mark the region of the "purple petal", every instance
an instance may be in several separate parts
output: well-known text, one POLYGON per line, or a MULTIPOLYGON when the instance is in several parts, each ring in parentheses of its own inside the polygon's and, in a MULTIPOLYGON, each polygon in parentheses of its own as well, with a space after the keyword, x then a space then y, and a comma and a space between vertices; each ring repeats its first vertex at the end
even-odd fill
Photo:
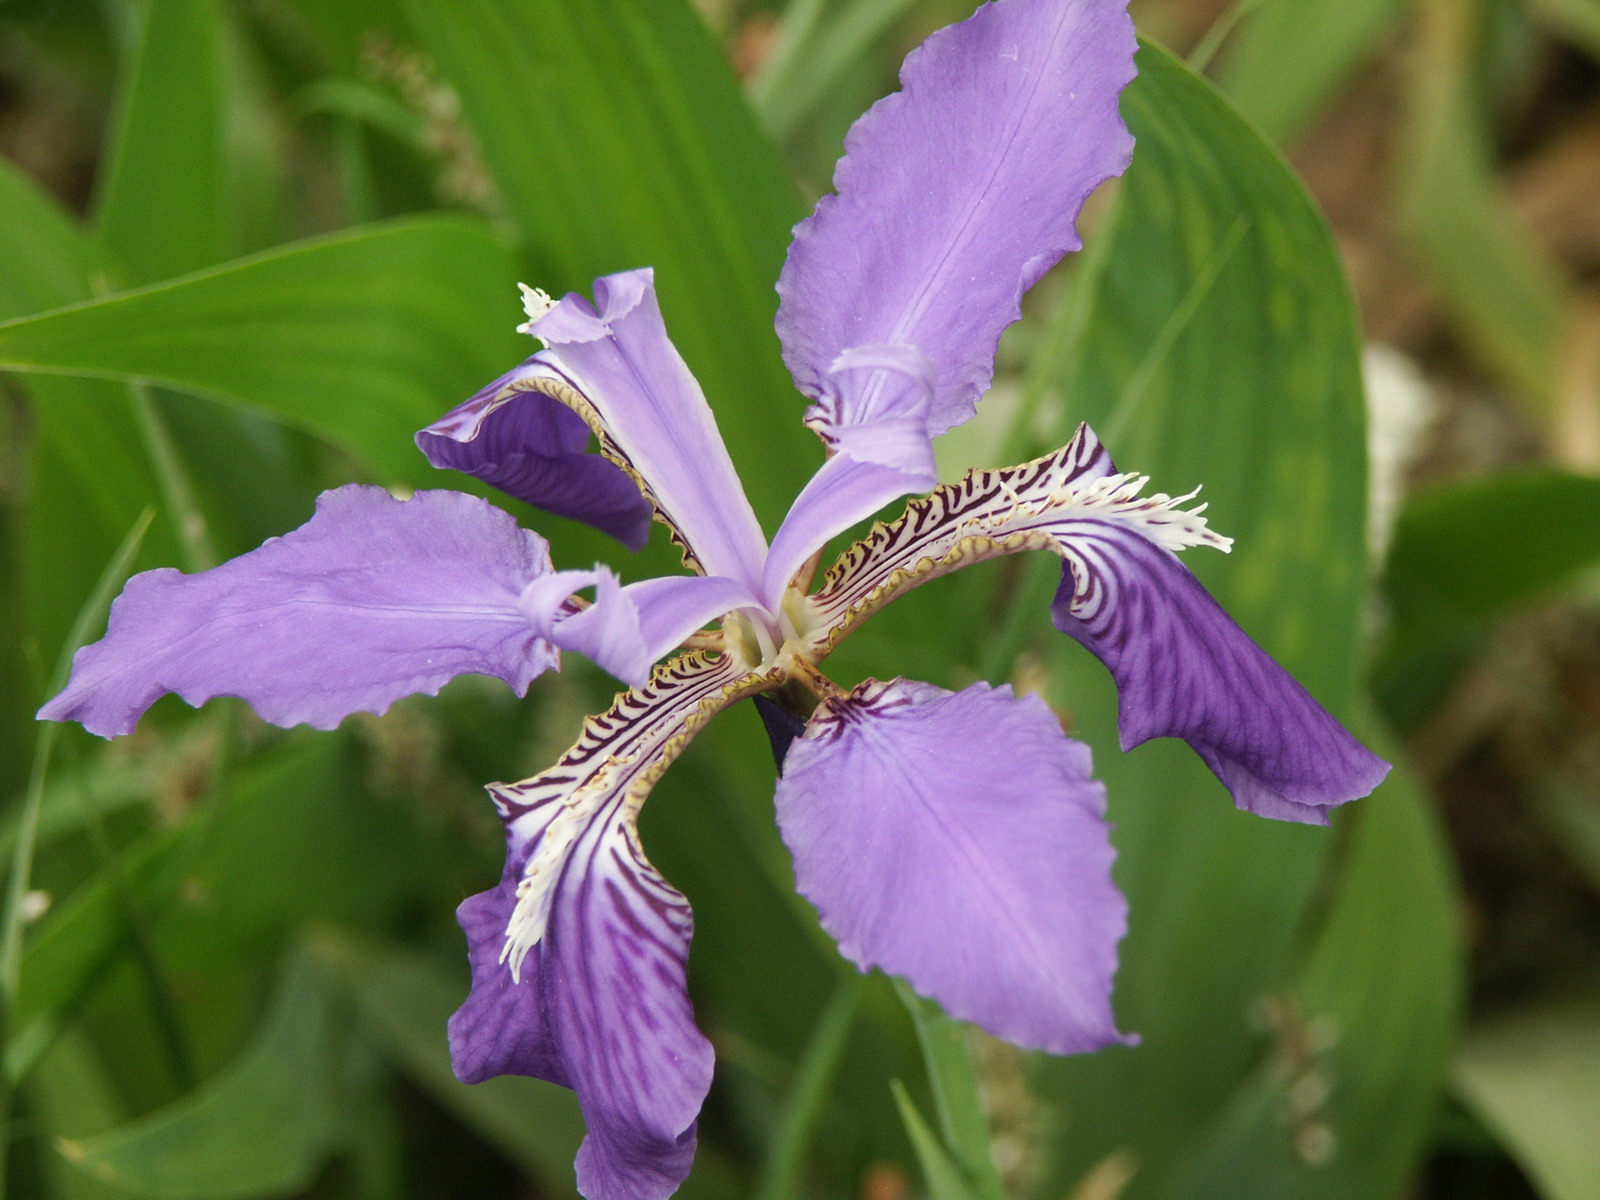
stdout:
POLYGON ((1019 314, 1019 297, 1063 255, 1080 245, 1074 225, 1084 200, 1102 182, 1126 169, 1133 144, 1117 112, 1118 93, 1133 77, 1134 34, 1122 0, 1001 0, 983 7, 970 20, 935 33, 901 68, 903 90, 880 101, 851 129, 833 181, 835 189, 798 228, 778 285, 782 301, 777 321, 785 359, 800 388, 838 424, 854 410, 870 416, 877 408, 863 399, 865 389, 894 386, 880 379, 834 380, 829 372, 839 356, 855 347, 890 344, 918 346, 936 370, 928 431, 934 435, 968 419, 990 382, 998 336, 1019 314))
POLYGON ((460 470, 540 509, 592 525, 636 551, 647 539, 652 515, 649 504, 623 470, 599 455, 588 451, 591 433, 581 417, 553 396, 536 389, 539 381, 565 381, 552 368, 532 357, 417 434, 416 443, 435 467, 460 470))
POLYGON ((1125 529, 1104 525, 1081 536, 1079 554, 1069 557, 1051 610, 1057 627, 1090 649, 1109 669, 1119 689, 1119 736, 1124 751, 1160 735, 1184 738, 1230 790, 1238 807, 1267 817, 1326 825, 1328 809, 1370 793, 1387 774, 1390 766, 1365 748, 1234 622, 1175 555, 1125 529))
POLYGON ((808 559, 833 537, 902 495, 931 487, 937 476, 929 477, 873 462, 863 462, 842 453, 827 460, 804 488, 779 527, 766 560, 761 587, 761 600, 770 608, 777 606, 787 585, 808 559))
POLYGON ((580 652, 627 684, 640 687, 649 676, 651 665, 681 644, 688 636, 708 623, 738 608, 756 606, 756 599, 742 583, 714 576, 662 577, 621 587, 616 575, 603 565, 592 571, 561 571, 532 581, 522 596, 521 607, 535 632, 560 648, 580 652), (597 590, 595 603, 576 611, 566 604, 574 592, 592 586, 597 590))
POLYGON ((670 1195, 688 1173, 694 1151, 696 1118, 712 1077, 712 1048, 695 1027, 685 985, 685 965, 693 923, 688 904, 648 863, 638 844, 635 817, 653 781, 711 715, 760 684, 760 676, 744 676, 732 660, 690 656, 660 669, 646 687, 623 694, 606 715, 588 720, 582 738, 550 770, 524 783, 490 787, 507 827, 507 869, 498 887, 467 900, 457 913, 468 938, 473 980, 471 995, 449 1023, 455 1072, 469 1084, 504 1072, 532 1075, 576 1090, 589 1130, 577 1161, 579 1188, 591 1200, 653 1200, 670 1195))
POLYGON ((548 547, 538 535, 520 528, 508 514, 478 498, 449 491, 425 491, 402 503, 380 488, 352 485, 322 494, 308 524, 216 568, 192 576, 164 568, 134 576, 112 607, 107 635, 76 654, 68 687, 39 712, 45 720, 76 720, 102 737, 128 733, 148 706, 169 690, 196 706, 217 695, 241 696, 268 722, 329 729, 353 711, 383 712, 399 696, 434 692, 457 674, 496 675, 522 695, 533 678, 557 663, 557 650, 536 636, 517 607, 526 583, 550 570, 548 547))
POLYGON ((687 559, 708 574, 740 580, 752 589, 758 586, 766 542, 728 455, 702 391, 668 337, 655 295, 652 270, 642 269, 604 277, 594 284, 598 310, 582 297, 571 293, 528 328, 550 348, 534 358, 558 368, 570 381, 588 411, 583 414, 601 436, 603 450, 638 475, 661 516, 685 547, 687 559))
POLYGON ((976 561, 1030 549, 1050 549, 1068 563, 1053 611, 1058 625, 1103 658, 1119 685, 1124 749, 1155 736, 1185 737, 1226 784, 1242 808, 1277 818, 1326 823, 1326 808, 1369 794, 1388 770, 1238 628, 1171 552, 1200 545, 1226 549, 1232 543, 1208 528, 1199 508, 1182 508, 1188 497, 1143 496, 1144 477, 1117 473, 1108 453, 1085 425, 1066 447, 1035 461, 999 471, 976 471, 909 504, 903 517, 879 527, 843 555, 805 605, 817 652, 824 653, 861 622, 906 590, 976 561))
POLYGON ((1063 736, 1057 718, 1040 699, 980 683, 957 694, 917 682, 870 680, 842 699, 825 701, 788 753, 776 791, 779 827, 794 856, 798 889, 812 901, 845 955, 864 969, 875 966, 904 977, 953 1015, 1021 1045, 1068 1054, 1120 1042, 1109 1003, 1118 942, 1125 931, 1126 905, 1109 875, 1112 862, 1102 787, 1091 780, 1089 750, 1063 736))

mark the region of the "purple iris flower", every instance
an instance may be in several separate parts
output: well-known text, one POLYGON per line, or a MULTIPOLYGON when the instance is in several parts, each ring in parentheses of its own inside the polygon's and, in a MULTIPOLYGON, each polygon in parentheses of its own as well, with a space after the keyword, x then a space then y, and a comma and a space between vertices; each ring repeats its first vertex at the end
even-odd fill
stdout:
POLYGON ((699 387, 666 335, 648 269, 597 280, 593 301, 527 292, 528 331, 546 347, 417 436, 432 463, 465 471, 539 507, 587 521, 636 548, 653 516, 667 526, 694 574, 623 584, 610 570, 554 571, 545 542, 485 500, 432 490, 402 502, 376 486, 327 492, 307 525, 200 575, 158 569, 133 578, 112 609, 107 637, 78 653, 69 687, 40 712, 108 736, 127 732, 159 694, 243 696, 269 722, 326 727, 469 672, 499 676, 519 694, 566 649, 582 652, 630 685, 550 769, 524 782, 490 785, 509 844, 501 883, 460 906, 474 976, 470 995, 449 1026, 454 1065, 464 1081, 521 1072, 576 1089, 589 1129, 577 1162, 579 1188, 595 1200, 667 1197, 690 1170, 698 1112, 712 1080, 712 1047, 694 1024, 684 978, 693 921, 687 902, 645 858, 635 820, 654 782, 706 721, 736 700, 761 694, 781 762, 775 807, 801 889, 852 962, 901 975, 957 1016, 1022 1045, 1067 1054, 1120 1042, 1109 1000, 1126 907, 1109 874, 1113 856, 1088 749, 1067 737, 1042 700, 981 683, 957 692, 899 678, 840 688, 818 666, 845 635, 899 594, 969 563, 1024 550, 1049 550, 1065 560, 1053 620, 1106 663, 1119 689, 1122 748, 1162 735, 1186 738, 1245 809, 1274 818, 1325 823, 1330 807, 1370 792, 1387 770, 1233 623, 1176 557, 1188 546, 1229 547, 1181 497, 1142 496, 1143 477, 1120 473, 1087 427, 1053 455, 937 488, 931 439, 970 418, 991 380, 996 343, 1027 288, 1078 242, 1074 224, 1085 197, 1128 165, 1132 144, 1116 105, 1133 72, 1134 35, 1121 0, 999 0, 931 38, 904 63, 901 91, 881 101, 853 127, 830 194, 798 229, 778 285, 783 352, 829 454, 767 545, 699 387), (898 497, 921 493, 893 523, 877 525, 812 586, 824 543, 898 497))

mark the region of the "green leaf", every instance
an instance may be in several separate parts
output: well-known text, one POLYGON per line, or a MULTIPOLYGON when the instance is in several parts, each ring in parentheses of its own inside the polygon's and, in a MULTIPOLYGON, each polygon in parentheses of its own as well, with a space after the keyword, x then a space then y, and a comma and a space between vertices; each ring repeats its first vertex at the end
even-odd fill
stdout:
POLYGON ((457 1117, 556 1194, 569 1194, 573 1160, 585 1132, 575 1093, 550 1083, 504 1075, 473 1085, 461 1084, 452 1071, 445 1029, 449 1017, 465 998, 467 983, 464 970, 447 970, 428 957, 331 930, 322 930, 311 942, 312 955, 349 993, 372 1031, 396 1065, 457 1117))
POLYGON ((512 306, 514 276, 503 248, 481 223, 456 217, 429 217, 395 222, 304 242, 187 277, 0 326, 0 370, 145 380, 260 411, 340 445, 386 479, 438 485, 439 479, 412 444, 412 434, 518 360, 512 306))
POLYGON ((931 1200, 977 1200, 976 1193, 971 1189, 945 1148, 931 1129, 900 1082, 894 1079, 890 1086, 907 1132, 917 1156, 931 1200))
POLYGON ((57 1140, 56 1147, 65 1159, 92 1177, 153 1200, 224 1200, 285 1195, 307 1187, 328 1152, 339 1124, 331 1043, 331 1017, 326 997, 313 972, 302 962, 292 967, 256 1036, 228 1069, 173 1105, 92 1137, 57 1140))
MULTIPOLYGON (((29 488, 20 551, 27 635, 42 662, 54 659, 76 611, 129 527, 160 492, 143 454, 125 389, 97 380, 38 377, 27 381, 32 401, 29 488)), ((0 260, 8 265, 0 275, 0 320, 87 300, 96 268, 93 252, 65 212, 22 174, 0 161, 0 260)), ((170 561, 177 551, 169 530, 153 529, 142 563, 170 561)), ((28 695, 30 711, 44 697, 28 695)))
POLYGON ((776 281, 792 226, 803 213, 777 153, 760 134, 719 48, 685 0, 465 0, 447 7, 415 0, 406 6, 429 52, 455 89, 506 207, 525 237, 535 282, 552 292, 588 289, 596 275, 653 265, 668 328, 708 395, 758 513, 769 522, 785 510, 822 456, 800 423, 801 404, 781 363, 773 325, 776 281))
POLYGON ((1413 73, 1412 107, 1404 152, 1397 158, 1404 171, 1402 214, 1411 242, 1420 254, 1464 336, 1465 345, 1506 380, 1535 414, 1544 414, 1551 400, 1567 289, 1565 281, 1513 218, 1498 183, 1491 136, 1491 115, 1482 110, 1473 68, 1489 13, 1483 0, 1427 0, 1419 5, 1417 46, 1412 55, 1413 73))
POLYGON ((1374 53, 1379 42, 1397 25, 1405 10, 1404 0, 1344 0, 1308 4, 1301 0, 1264 0, 1248 14, 1225 56, 1221 85, 1261 131, 1278 142, 1288 142, 1306 130, 1336 90, 1374 53))
MULTIPOLYGON (((1150 474, 1155 488, 1173 493, 1203 483, 1212 526, 1237 539, 1231 556, 1191 552, 1184 559, 1243 627, 1335 713, 1350 714, 1358 689, 1364 566, 1365 449, 1357 330, 1336 249, 1320 215, 1283 161, 1215 90, 1163 51, 1146 44, 1121 106, 1138 143, 1109 228, 1088 233, 1113 239, 1097 256, 1099 270, 1075 283, 1091 289, 1083 311, 1069 303, 1060 319, 1082 324, 1059 357, 1041 356, 1034 364, 1068 400, 1058 438, 1086 419, 1102 434, 1121 468, 1150 474)), ((1225 791, 1185 746, 1166 740, 1118 755, 1114 691, 1101 667, 1064 639, 1051 637, 1052 694, 1096 753, 1096 774, 1106 782, 1119 854, 1116 875, 1131 904, 1116 993, 1120 1023, 1144 1043, 1045 1065, 1043 1084, 1066 1108, 1069 1133, 1058 1148, 1048 1190, 1066 1191, 1117 1150, 1138 1162, 1127 1200, 1173 1195, 1174 1174, 1255 1067, 1262 1047, 1246 1016, 1258 996, 1290 983, 1296 938, 1329 846, 1327 831, 1269 821, 1234 810, 1225 791)))
POLYGON ((944 1013, 937 1003, 919 996, 907 983, 896 979, 896 990, 912 1018, 923 1053, 944 1140, 974 1200, 1004 1200, 1005 1191, 993 1158, 988 1117, 984 1109, 969 1049, 969 1031, 944 1013))
POLYGON ((1484 619, 1566 586, 1581 572, 1600 564, 1600 480, 1546 468, 1533 468, 1431 488, 1410 498, 1398 518, 1386 572, 1389 592, 1400 619, 1436 620, 1442 612, 1456 618, 1484 619))
POLYGON ((95 209, 100 243, 126 272, 125 283, 140 284, 188 273, 228 259, 237 250, 237 198, 225 145, 227 117, 224 101, 224 15, 219 0, 145 0, 138 10, 130 63, 123 75, 95 209))
POLYGON ((1469 1032, 1455 1065, 1456 1088, 1463 1101, 1499 1135, 1546 1200, 1589 1200, 1600 1193, 1600 1156, 1595 1153, 1596 1130, 1600 1128, 1600 1005, 1588 998, 1547 1002, 1487 1023, 1469 1032))
POLYGON ((1457 1026, 1463 975, 1453 880, 1441 831, 1426 799, 1399 772, 1352 812, 1345 826, 1349 836, 1332 906, 1295 988, 1262 1000, 1257 1015, 1272 1042, 1265 1062, 1219 1120, 1176 1193, 1194 1196, 1227 1194, 1231 1200, 1334 1200, 1399 1195, 1435 1132, 1440 1091, 1457 1026))
POLYGON ((1591 58, 1600 61, 1600 3, 1595 0, 1532 0, 1529 6, 1533 16, 1588 53, 1591 58))

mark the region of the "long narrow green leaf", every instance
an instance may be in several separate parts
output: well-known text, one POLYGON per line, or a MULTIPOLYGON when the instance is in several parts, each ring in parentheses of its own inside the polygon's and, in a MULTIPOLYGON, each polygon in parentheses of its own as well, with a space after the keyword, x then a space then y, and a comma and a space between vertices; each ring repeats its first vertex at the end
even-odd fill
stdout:
POLYGON ((918 995, 904 982, 896 979, 896 990, 913 1020, 922 1049, 944 1140, 975 1200, 1004 1200, 1005 1191, 993 1158, 989 1123, 980 1097, 978 1081, 969 1050, 968 1031, 945 1014, 936 1003, 918 995))
POLYGON ((1396 27, 1404 13, 1404 0, 1340 0, 1334 3, 1306 3, 1302 0, 1264 0, 1247 16, 1225 54, 1221 86, 1266 135, 1284 143, 1303 133, 1335 91, 1375 52, 1381 39, 1396 27))
POLYGON ((411 434, 515 362, 519 347, 511 329, 514 274, 502 246, 481 223, 452 216, 400 221, 300 243, 197 274, 0 326, 0 370, 149 381, 254 409, 340 445, 387 479, 438 483, 411 442, 411 434))
POLYGON ((802 410, 780 361, 773 327, 776 282, 791 226, 803 213, 779 157, 759 132, 717 45, 684 0, 585 0, 465 0, 447 7, 414 0, 407 7, 430 53, 461 97, 462 109, 505 204, 526 240, 535 282, 552 292, 587 288, 600 273, 653 265, 669 330, 705 389, 759 514, 769 522, 784 511, 821 456, 798 421, 802 410))
POLYGON ((1565 301, 1565 281, 1513 219, 1499 188, 1490 137, 1491 119, 1481 108, 1473 68, 1488 10, 1482 0, 1425 0, 1419 6, 1419 44, 1413 56, 1412 104, 1405 153, 1398 159, 1404 169, 1402 214, 1410 237, 1466 337, 1467 347, 1503 376, 1533 413, 1542 414, 1551 401, 1565 301))
MULTIPOLYGON (((1079 338, 1056 363, 1041 362, 1067 400, 1061 437, 1079 420, 1119 431, 1109 447, 1121 467, 1149 473, 1163 491, 1204 485, 1213 527, 1237 539, 1230 557, 1191 551, 1185 559, 1237 619, 1335 713, 1351 711, 1358 684, 1360 611, 1364 589, 1364 444, 1358 337, 1337 254, 1323 220, 1282 160, 1216 91, 1161 50, 1146 45, 1137 59, 1141 74, 1123 95, 1123 111, 1138 141, 1088 312, 1079 338)), ((1096 752, 1096 774, 1106 782, 1119 857, 1116 874, 1131 903, 1116 996, 1121 1025, 1143 1037, 1142 1045, 1048 1064, 1042 1085, 1065 1106, 1069 1133, 1058 1147, 1048 1188, 1064 1193, 1117 1150, 1138 1162, 1126 1200, 1174 1196, 1175 1174, 1254 1069, 1261 1046, 1246 1017, 1259 995, 1290 984, 1295 940, 1330 842, 1326 832, 1235 812, 1226 793, 1187 748, 1168 741, 1117 754, 1116 699, 1102 669, 1063 639, 1051 638, 1053 696, 1096 752)))
POLYGON ((93 1177, 152 1200, 237 1200, 293 1194, 308 1185, 328 1152, 339 1124, 329 1003, 316 976, 303 961, 291 969, 274 1004, 251 1043, 228 1069, 176 1103, 120 1127, 80 1139, 58 1139, 56 1148, 66 1160, 93 1177))
POLYGON ((918 1110, 902 1084, 897 1080, 891 1082, 891 1089, 921 1167, 931 1200, 977 1200, 976 1196, 936 1135, 918 1110))
POLYGON ((103 180, 95 209, 100 243, 125 273, 124 283, 142 284, 208 267, 234 255, 238 242, 236 197, 225 147, 227 118, 223 100, 224 11, 218 0, 145 0, 139 8, 130 64, 124 73, 118 111, 101 174, 103 180))

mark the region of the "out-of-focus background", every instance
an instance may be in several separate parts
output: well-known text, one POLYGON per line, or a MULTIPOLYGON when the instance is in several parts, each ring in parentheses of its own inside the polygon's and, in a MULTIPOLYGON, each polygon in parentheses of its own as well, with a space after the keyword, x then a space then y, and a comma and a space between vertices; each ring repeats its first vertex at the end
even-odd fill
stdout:
MULTIPOLYGON (((1118 1018, 1144 1045, 1056 1061, 962 1033, 990 1135, 981 1155, 941 1087, 941 1065, 886 979, 857 980, 797 896, 771 819, 772 759, 749 705, 718 721, 664 779, 644 816, 645 845, 698 915, 690 987, 720 1062, 686 1196, 1090 1200, 1595 1200, 1600 1191, 1600 2, 1591 0, 1133 0, 1146 48, 1123 110, 1140 143, 1128 177, 1097 194, 1083 222, 1087 247, 1031 293, 979 418, 940 447, 949 475, 1043 453, 1090 419, 1121 462, 1174 493, 1201 484, 1236 553, 1192 564, 1247 629, 1398 766, 1389 783, 1320 832, 1244 817, 1181 745, 1119 751, 1104 672, 1048 626, 1054 563, 1000 563, 922 590, 874 621, 833 661, 841 680, 901 673, 955 687, 980 677, 1041 691, 1096 751, 1132 911, 1118 984, 1118 1018)), ((475 678, 326 734, 270 729, 236 703, 159 703, 134 736, 110 744, 30 719, 127 574, 160 565, 200 570, 304 522, 318 490, 350 480, 477 489, 427 468, 410 434, 521 358, 516 279, 561 293, 610 270, 654 265, 670 330, 704 384, 768 532, 819 460, 770 330, 787 231, 826 188, 849 122, 890 88, 903 53, 974 6, 964 0, 8 0, 0 4, 0 824, 9 883, 0 935, 0 1186, 26 1199, 568 1197, 581 1124, 570 1092, 518 1079, 466 1087, 451 1077, 442 1025, 466 989, 454 904, 498 878, 501 839, 481 784, 539 770, 609 698, 611 682, 576 660, 521 702, 475 678)), ((661 535, 636 560, 578 526, 505 502, 571 566, 606 558, 633 579, 675 567, 661 535)))

